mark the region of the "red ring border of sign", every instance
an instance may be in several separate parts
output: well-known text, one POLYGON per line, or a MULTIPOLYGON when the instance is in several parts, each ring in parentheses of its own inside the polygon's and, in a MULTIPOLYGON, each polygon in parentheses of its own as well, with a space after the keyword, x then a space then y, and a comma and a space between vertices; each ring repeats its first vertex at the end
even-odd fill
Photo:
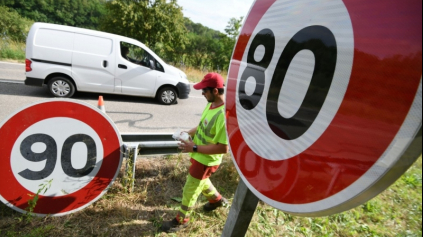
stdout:
POLYGON ((0 186, 0 197, 4 198, 13 209, 17 208, 23 211, 28 207, 28 201, 32 198, 27 194, 36 195, 21 186, 15 177, 11 169, 10 154, 15 142, 22 133, 33 124, 46 119, 58 117, 72 118, 84 122, 95 131, 103 142, 104 156, 101 167, 96 175, 91 182, 81 189, 73 193, 58 197, 51 197, 39 195, 38 201, 34 211, 35 214, 44 215, 50 214, 54 216, 59 216, 74 212, 83 208, 100 198, 116 177, 120 168, 123 155, 121 151, 122 145, 122 141, 117 129, 113 126, 113 122, 94 107, 79 102, 68 100, 55 100, 37 103, 24 108, 10 117, 0 128, 0 137, 4 138, 7 137, 2 143, 0 149, 0 178, 4 184, 0 186), (9 189, 13 189, 12 193, 9 189))
MULTIPOLYGON (((367 61, 363 60, 366 55, 355 55, 350 83, 343 102, 331 124, 318 140, 300 155, 284 161, 270 161, 254 153, 245 141, 238 125, 236 97, 237 79, 240 72, 240 65, 237 63, 242 61, 243 56, 254 31, 263 16, 276 0, 257 0, 251 10, 247 18, 235 48, 228 77, 226 102, 227 118, 227 130, 232 156, 244 181, 262 195, 275 201, 294 205, 301 205, 319 201, 338 193, 348 187, 366 172, 379 158, 390 144, 404 121, 413 102, 421 80, 421 59, 416 59, 402 71, 398 69, 402 74, 395 78, 400 79, 404 74, 408 75, 409 80, 403 89, 397 80, 388 90, 400 93, 402 88, 401 100, 406 101, 394 112, 402 115, 395 118, 393 125, 386 126, 379 121, 387 121, 376 111, 368 111, 372 115, 376 115, 377 122, 372 121, 373 118, 359 119, 348 114, 354 113, 358 114, 359 110, 350 104, 359 94, 354 90, 360 87, 360 71, 369 72, 367 61), (327 187, 331 184, 320 182, 323 177, 305 178, 307 174, 312 175, 315 170, 311 168, 331 168, 329 167, 319 167, 315 165, 325 163, 324 151, 336 150, 332 152, 340 152, 329 145, 334 141, 339 142, 339 139, 353 139, 355 143, 364 145, 369 142, 377 142, 379 149, 372 152, 372 157, 368 154, 362 154, 354 159, 368 162, 365 158, 373 157, 366 165, 366 169, 346 170, 339 175, 348 174, 348 171, 355 172, 355 177, 349 177, 347 181, 338 185, 325 194, 319 194, 312 190, 327 187), (370 128, 374 125, 379 129, 388 128, 387 134, 367 136, 363 131, 349 134, 339 128, 345 126, 350 122, 358 127, 363 126, 370 128), (267 177, 284 180, 283 184, 278 185, 267 177), (306 168, 303 173, 291 167, 306 168), (263 186, 274 187, 274 190, 264 190, 263 186), (254 170, 248 170, 246 164, 247 160, 250 168, 254 166, 254 170), (309 188, 311 190, 300 192, 309 188)), ((355 49, 366 46, 366 40, 384 33, 382 29, 375 28, 367 38, 362 36, 370 32, 365 29, 358 29, 358 24, 363 24, 370 17, 374 17, 374 10, 372 14, 363 14, 362 19, 356 14, 352 20, 356 37, 364 38, 356 38, 355 49)), ((370 12, 370 8, 355 0, 344 1, 348 11, 364 9, 370 12)), ((334 157, 329 157, 334 164, 355 166, 354 160, 342 159, 338 160, 334 157)), ((396 104, 397 100, 391 99, 387 103, 376 100, 376 102, 381 102, 383 109, 389 111, 388 105, 396 104)), ((384 74, 379 74, 374 85, 379 86, 384 85, 384 74)), ((385 6, 391 3, 381 0, 374 0, 371 4, 385 6)), ((390 15, 385 12, 379 12, 376 20, 384 19, 383 14, 390 15)), ((344 151, 354 153, 353 148, 344 151)), ((405 18, 400 20, 411 21, 405 18)), ((367 104, 372 100, 366 100, 367 104)), ((385 50, 396 50, 389 48, 385 50)))

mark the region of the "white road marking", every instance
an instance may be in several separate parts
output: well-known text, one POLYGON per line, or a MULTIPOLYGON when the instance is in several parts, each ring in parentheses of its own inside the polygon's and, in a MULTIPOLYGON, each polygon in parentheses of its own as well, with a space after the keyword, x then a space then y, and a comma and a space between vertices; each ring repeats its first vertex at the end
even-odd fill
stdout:
POLYGON ((24 84, 24 82, 22 81, 12 80, 0 79, 0 83, 4 83, 17 84, 24 84))

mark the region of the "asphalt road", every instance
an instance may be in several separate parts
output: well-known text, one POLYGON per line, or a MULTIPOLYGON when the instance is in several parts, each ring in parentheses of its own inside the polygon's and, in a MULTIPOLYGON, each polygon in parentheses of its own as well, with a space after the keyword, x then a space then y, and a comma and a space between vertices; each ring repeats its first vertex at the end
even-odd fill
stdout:
MULTIPOLYGON (((121 133, 172 133, 178 130, 188 130, 198 125, 203 110, 207 103, 200 91, 192 90, 189 99, 179 100, 178 105, 166 106, 158 104, 155 99, 149 98, 102 94, 106 111, 109 116, 114 122, 121 133)), ((25 75, 25 65, 21 64, 0 62, 0 125, 13 114, 24 107, 41 101, 45 101, 53 98, 49 93, 47 87, 33 87, 24 85, 25 75)), ((76 93, 73 99, 85 102, 97 107, 99 94, 95 93, 81 93, 76 93)))

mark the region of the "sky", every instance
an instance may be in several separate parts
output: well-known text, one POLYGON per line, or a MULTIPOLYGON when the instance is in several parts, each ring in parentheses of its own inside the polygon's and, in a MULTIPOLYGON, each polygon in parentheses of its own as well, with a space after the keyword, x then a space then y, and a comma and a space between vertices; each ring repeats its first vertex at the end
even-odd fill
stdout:
POLYGON ((182 6, 183 10, 184 16, 189 18, 195 23, 199 23, 212 29, 220 31, 223 33, 228 23, 231 18, 240 18, 241 16, 246 17, 252 5, 255 0, 178 0, 178 5, 182 6))

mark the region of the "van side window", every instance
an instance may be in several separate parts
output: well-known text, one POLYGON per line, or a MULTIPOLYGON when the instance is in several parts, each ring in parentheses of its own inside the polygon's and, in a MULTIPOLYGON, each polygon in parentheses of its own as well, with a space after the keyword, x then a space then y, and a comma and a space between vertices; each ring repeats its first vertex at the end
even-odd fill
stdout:
POLYGON ((121 52, 121 56, 126 60, 132 63, 142 66, 151 68, 150 61, 152 61, 155 65, 156 70, 164 72, 164 70, 163 66, 159 63, 146 51, 142 48, 138 46, 129 43, 123 42, 121 42, 120 45, 121 52))

